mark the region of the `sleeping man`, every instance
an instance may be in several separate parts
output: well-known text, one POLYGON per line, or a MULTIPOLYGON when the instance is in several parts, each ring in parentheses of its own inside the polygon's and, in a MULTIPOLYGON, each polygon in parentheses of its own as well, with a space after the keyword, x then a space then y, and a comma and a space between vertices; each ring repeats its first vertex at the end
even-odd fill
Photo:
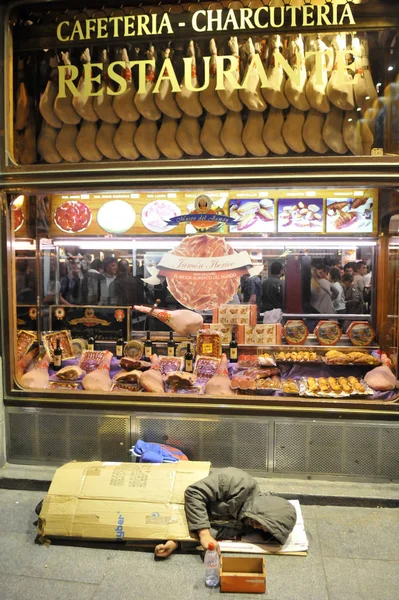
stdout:
MULTIPOLYGON (((261 535, 263 539, 262 543, 276 545, 276 551, 285 543, 296 522, 296 512, 291 503, 280 497, 261 492, 255 479, 243 471, 234 468, 212 469, 210 475, 187 488, 185 492, 185 506, 186 516, 190 533, 198 535, 201 546, 206 551, 210 542, 214 543, 216 548, 220 552, 218 540, 234 540, 255 532, 261 535)), ((178 546, 177 542, 170 540, 155 547, 155 557, 168 557, 178 546)))

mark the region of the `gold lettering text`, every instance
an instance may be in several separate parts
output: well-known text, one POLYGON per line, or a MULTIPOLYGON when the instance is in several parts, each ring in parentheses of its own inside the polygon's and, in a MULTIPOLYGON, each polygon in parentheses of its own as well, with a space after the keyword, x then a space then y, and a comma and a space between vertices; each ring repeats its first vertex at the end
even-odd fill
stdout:
POLYGON ((113 37, 119 37, 118 27, 119 27, 118 23, 121 22, 123 22, 123 17, 121 16, 118 16, 114 17, 110 17, 109 20, 112 24, 113 23, 114 28, 113 29, 113 37))
POLYGON ((322 5, 317 7, 318 11, 317 12, 317 26, 321 26, 324 22, 327 25, 331 25, 331 23, 329 20, 328 16, 329 10, 330 10, 329 5, 322 5))
POLYGON ((171 24, 169 16, 166 12, 162 16, 158 31, 158 35, 159 34, 163 33, 163 29, 167 28, 166 29, 166 32, 170 34, 174 34, 171 24))
POLYGON ((85 39, 80 22, 77 20, 74 25, 70 39, 71 40, 73 40, 75 38, 75 34, 80 40, 84 40, 85 39))
POLYGON ((139 82, 137 93, 145 93, 146 89, 145 90, 146 84, 146 73, 147 65, 151 65, 154 70, 155 68, 155 60, 145 60, 131 61, 131 67, 133 70, 133 66, 138 65, 139 74, 138 77, 138 84, 139 82))
POLYGON ((86 19, 85 23, 86 33, 85 39, 91 39, 91 32, 95 32, 96 28, 96 19, 86 19))
POLYGON ((107 74, 111 80, 117 83, 119 87, 115 90, 111 87, 107 86, 106 91, 107 94, 112 96, 119 95, 126 91, 127 86, 127 82, 125 78, 115 72, 114 69, 117 65, 121 66, 122 68, 126 68, 126 64, 125 61, 115 61, 109 65, 107 74))
POLYGON ((198 22, 198 18, 201 16, 205 17, 206 15, 206 11, 204 10, 199 10, 194 13, 192 17, 192 27, 195 31, 200 32, 204 32, 206 31, 206 27, 205 23, 202 27, 199 27, 198 22))
POLYGON ((178 81, 170 58, 166 58, 164 61, 160 71, 159 76, 153 90, 153 93, 159 93, 160 84, 164 80, 169 80, 171 84, 171 88, 173 92, 182 92, 178 81))
POLYGON ((57 27, 57 39, 58 39, 63 42, 69 41, 70 37, 69 36, 65 37, 62 36, 62 27, 65 25, 69 26, 69 21, 63 21, 59 23, 57 27))
POLYGON ((83 65, 84 81, 83 92, 83 96, 98 96, 103 94, 103 89, 100 85, 97 92, 93 91, 92 83, 94 82, 100 84, 101 82, 101 73, 94 77, 92 75, 92 68, 99 68, 102 72, 103 68, 103 63, 86 63, 83 65))
POLYGON ((79 75, 79 71, 77 67, 73 65, 62 65, 57 67, 58 69, 58 83, 59 81, 58 95, 61 99, 66 97, 66 88, 69 89, 73 96, 80 96, 79 92, 77 88, 73 82, 79 75), (66 77, 70 74, 70 77, 66 77))
POLYGON ((108 38, 107 25, 107 21, 109 20, 105 17, 103 17, 98 19, 97 34, 97 38, 99 39, 108 38))
POLYGON ((210 68, 209 70, 210 57, 203 57, 204 65, 204 83, 202 87, 193 87, 192 82, 192 66, 193 62, 191 57, 186 57, 183 59, 184 63, 184 79, 185 87, 190 91, 195 92, 199 92, 205 90, 209 85, 209 77, 210 68))
POLYGON ((246 89, 251 75, 253 70, 258 73, 261 83, 261 87, 264 88, 268 87, 268 79, 262 63, 260 55, 256 52, 252 57, 251 61, 248 66, 245 77, 241 85, 242 89, 246 89))
POLYGON ((296 27, 297 25, 297 20, 296 22, 297 14, 297 10, 301 7, 297 6, 287 6, 286 9, 287 11, 291 11, 291 21, 290 25, 293 27, 296 27))
POLYGON ((313 15, 314 7, 311 5, 305 5, 302 7, 303 15, 303 23, 302 21, 303 26, 313 26, 314 24, 314 20, 313 15))
POLYGON ((150 16, 146 14, 142 15, 138 14, 140 15, 137 15, 137 35, 151 35, 150 31, 147 26, 150 20, 150 16))
POLYGON ((227 30, 229 25, 231 24, 232 25, 234 30, 238 30, 238 25, 235 14, 234 10, 230 9, 228 12, 226 19, 224 23, 223 30, 227 30))
POLYGON ((355 24, 355 20, 351 9, 350 4, 345 4, 344 7, 339 24, 342 25, 346 19, 349 25, 350 23, 351 25, 355 24))
POLYGON ((229 81, 233 89, 241 89, 241 87, 233 73, 237 72, 239 68, 239 62, 237 56, 216 56, 216 90, 221 90, 225 89, 225 79, 229 81), (224 67, 224 61, 227 60, 231 63, 230 64, 229 68, 225 70, 224 67))
POLYGON ((124 36, 128 37, 136 35, 135 34, 134 28, 135 26, 135 15, 129 15, 124 17, 124 36))
POLYGON ((241 9, 240 10, 240 29, 254 29, 254 25, 251 20, 252 16, 252 9, 248 8, 243 8, 241 9))
POLYGON ((270 7, 261 7, 257 8, 254 14, 254 23, 257 28, 267 28, 269 24, 268 18, 269 8, 270 7), (264 23, 260 23, 260 16, 262 12, 266 12, 266 19, 264 23))

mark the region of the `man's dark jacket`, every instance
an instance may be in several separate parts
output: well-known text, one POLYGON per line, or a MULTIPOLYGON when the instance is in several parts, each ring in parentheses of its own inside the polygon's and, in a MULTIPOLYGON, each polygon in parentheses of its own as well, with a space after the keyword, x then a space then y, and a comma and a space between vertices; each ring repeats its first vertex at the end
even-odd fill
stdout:
POLYGON ((234 539, 248 532, 248 527, 245 518, 254 519, 266 528, 273 538, 281 545, 285 543, 296 522, 296 512, 291 503, 280 497, 261 492, 255 479, 243 471, 234 468, 212 469, 209 476, 189 486, 185 492, 185 509, 190 532, 212 528, 217 531, 216 539, 234 539))

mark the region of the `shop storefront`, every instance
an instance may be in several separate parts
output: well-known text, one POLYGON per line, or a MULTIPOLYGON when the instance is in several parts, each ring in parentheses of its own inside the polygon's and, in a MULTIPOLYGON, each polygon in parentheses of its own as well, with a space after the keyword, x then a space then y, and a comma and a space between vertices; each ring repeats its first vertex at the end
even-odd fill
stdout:
POLYGON ((398 135, 398 7, 384 2, 312 3, 248 2, 114 6, 110 9, 94 2, 83 10, 78 3, 53 2, 11 5, 6 17, 4 160, 2 180, 1 248, 3 261, 2 310, 4 401, 8 460, 16 463, 57 464, 70 460, 128 460, 128 449, 137 438, 179 446, 191 459, 211 459, 215 466, 234 465, 260 475, 398 479, 399 394, 388 375, 398 376, 398 135))

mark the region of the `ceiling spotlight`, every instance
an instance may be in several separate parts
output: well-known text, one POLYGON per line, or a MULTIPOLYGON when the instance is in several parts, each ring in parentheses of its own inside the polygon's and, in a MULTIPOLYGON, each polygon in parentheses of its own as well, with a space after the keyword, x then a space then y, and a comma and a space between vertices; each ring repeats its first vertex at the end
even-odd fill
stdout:
POLYGON ((393 71, 394 68, 391 64, 388 68, 388 71, 393 71))

